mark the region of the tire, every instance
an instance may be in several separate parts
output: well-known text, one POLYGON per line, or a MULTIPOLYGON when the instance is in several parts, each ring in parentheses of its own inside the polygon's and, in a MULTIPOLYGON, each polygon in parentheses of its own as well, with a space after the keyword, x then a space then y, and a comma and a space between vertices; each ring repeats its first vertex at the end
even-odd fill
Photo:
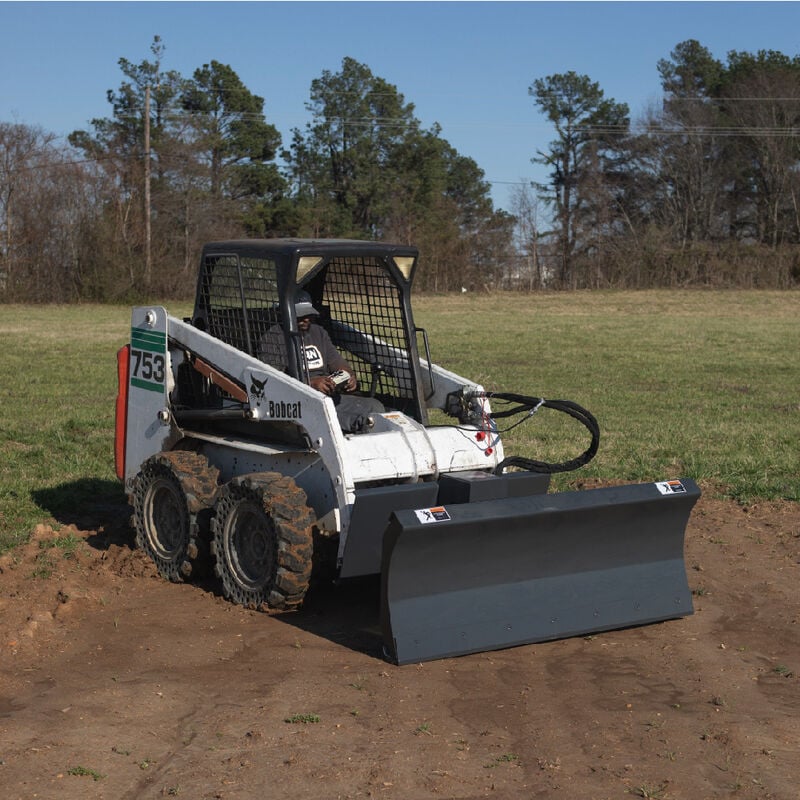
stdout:
POLYGON ((311 575, 313 547, 312 530, 316 519, 307 504, 306 495, 291 478, 275 473, 255 473, 234 478, 220 490, 211 524, 213 537, 210 548, 216 560, 215 573, 221 579, 224 596, 231 601, 249 608, 286 610, 298 607, 304 599, 311 575))
POLYGON ((205 524, 205 542, 200 520, 207 518, 217 491, 218 470, 210 465, 203 454, 187 451, 161 452, 147 460, 136 477, 133 488, 134 522, 137 546, 152 559, 163 578, 175 582, 185 581, 197 573, 203 550, 207 548, 208 524, 205 524))

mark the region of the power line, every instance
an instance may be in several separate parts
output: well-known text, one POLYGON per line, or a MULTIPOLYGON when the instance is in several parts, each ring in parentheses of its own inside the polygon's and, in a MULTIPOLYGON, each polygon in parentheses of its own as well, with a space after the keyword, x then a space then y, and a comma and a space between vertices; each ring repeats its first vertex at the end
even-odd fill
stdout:
MULTIPOLYGON (((652 125, 645 122, 637 122, 630 125, 576 125, 571 128, 573 132, 600 135, 636 135, 640 134, 666 136, 738 136, 788 138, 800 136, 800 126, 722 125, 700 125, 686 126, 652 125)), ((361 128, 393 128, 399 130, 421 128, 419 120, 405 120, 388 117, 353 117, 349 118, 335 118, 335 122, 346 127, 361 128)), ((551 124, 543 122, 516 122, 467 120, 463 122, 435 122, 436 127, 460 128, 492 128, 509 127, 533 129, 551 128, 551 124)), ((201 118, 208 116, 200 112, 172 112, 162 118, 172 122, 186 118, 201 118)), ((267 122, 263 115, 249 112, 234 115, 239 119, 250 119, 267 122)), ((121 115, 119 119, 139 119, 138 115, 121 115)))

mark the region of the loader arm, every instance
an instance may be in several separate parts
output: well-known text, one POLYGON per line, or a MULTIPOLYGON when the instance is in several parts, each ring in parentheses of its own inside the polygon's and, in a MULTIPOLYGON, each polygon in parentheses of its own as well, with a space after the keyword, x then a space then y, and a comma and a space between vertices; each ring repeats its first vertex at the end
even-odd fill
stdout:
MULTIPOLYGON (((407 352, 373 336, 343 323, 335 322, 330 325, 335 344, 358 356, 378 370, 398 379, 398 383, 405 384, 414 376, 407 352)), ((449 397, 455 392, 483 392, 483 387, 420 356, 419 361, 420 376, 427 375, 431 384, 431 391, 425 395, 426 408, 450 411, 449 397)), ((491 415, 491 406, 488 400, 483 400, 480 406, 487 417, 491 415)))

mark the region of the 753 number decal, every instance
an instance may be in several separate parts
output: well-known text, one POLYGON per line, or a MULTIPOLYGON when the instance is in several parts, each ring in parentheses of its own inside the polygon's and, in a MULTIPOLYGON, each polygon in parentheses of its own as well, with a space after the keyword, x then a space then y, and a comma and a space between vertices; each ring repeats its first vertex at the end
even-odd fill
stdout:
POLYGON ((163 383, 165 379, 165 357, 163 353, 154 353, 135 349, 131 349, 131 376, 142 380, 163 383))

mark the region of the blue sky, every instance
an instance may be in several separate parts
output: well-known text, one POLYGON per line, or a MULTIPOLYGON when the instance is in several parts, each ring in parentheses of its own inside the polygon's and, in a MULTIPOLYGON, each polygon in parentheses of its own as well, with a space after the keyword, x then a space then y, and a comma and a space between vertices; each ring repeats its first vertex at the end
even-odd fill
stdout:
POLYGON ((656 64, 684 40, 696 38, 723 62, 729 51, 778 50, 792 57, 800 52, 800 4, 793 2, 454 2, 245 2, 90 2, 0 2, 0 26, 4 39, 0 55, 0 121, 37 125, 60 136, 89 125, 91 118, 110 116, 105 91, 118 88, 123 78, 117 63, 121 56, 137 64, 150 56, 149 46, 158 34, 167 48, 163 66, 189 76, 198 67, 214 59, 231 66, 251 91, 265 98, 266 117, 289 143, 292 127, 304 127, 310 83, 324 71, 338 72, 344 57, 351 56, 394 85, 415 108, 424 128, 439 122, 443 135, 461 154, 475 159, 491 183, 496 206, 509 209, 512 184, 545 177, 529 160, 555 136, 553 130, 536 109, 527 91, 534 79, 571 70, 597 81, 607 97, 628 104, 634 119, 661 96, 656 64))

